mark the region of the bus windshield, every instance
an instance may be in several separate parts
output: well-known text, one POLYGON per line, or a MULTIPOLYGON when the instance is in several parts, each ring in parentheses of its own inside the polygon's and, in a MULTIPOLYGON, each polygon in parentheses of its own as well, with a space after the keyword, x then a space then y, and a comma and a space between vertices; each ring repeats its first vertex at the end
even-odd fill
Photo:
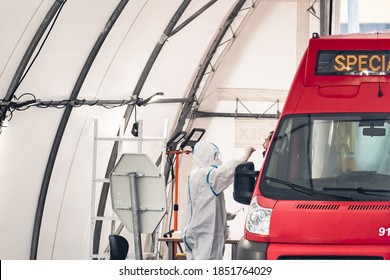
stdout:
POLYGON ((287 115, 281 121, 280 128, 275 134, 262 174, 260 191, 264 196, 275 199, 316 200, 390 201, 390 114, 352 114, 323 114, 287 115))

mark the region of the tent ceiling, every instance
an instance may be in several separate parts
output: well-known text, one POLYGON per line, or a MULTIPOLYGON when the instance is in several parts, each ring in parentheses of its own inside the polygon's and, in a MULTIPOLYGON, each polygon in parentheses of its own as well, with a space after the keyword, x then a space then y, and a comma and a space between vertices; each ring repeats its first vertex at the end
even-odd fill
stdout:
MULTIPOLYGON (((0 152, 2 159, 0 166, 1 188, 0 211, 13 214, 2 218, 1 227, 11 227, 3 232, 0 242, 1 258, 89 259, 89 242, 90 198, 92 163, 93 119, 99 119, 99 133, 103 135, 116 135, 123 117, 131 125, 135 118, 144 122, 144 135, 163 135, 165 118, 169 121, 171 134, 174 130, 190 129, 194 120, 187 119, 195 104, 199 110, 215 111, 217 107, 210 99, 220 89, 224 92, 236 92, 241 87, 246 94, 257 93, 256 102, 265 102, 265 109, 280 96, 282 101, 295 68, 295 45, 284 51, 280 58, 294 57, 293 62, 286 62, 280 74, 286 74, 287 79, 280 81, 267 78, 268 74, 259 64, 263 63, 256 52, 269 44, 259 45, 259 36, 271 36, 278 28, 293 35, 275 39, 283 44, 285 39, 295 38, 297 1, 246 0, 194 1, 170 0, 161 5, 160 0, 129 1, 111 0, 86 0, 80 1, 28 0, 12 1, 0 0, 0 38, 2 42, 0 61, 1 119, 9 122, 0 135, 0 152), (164 92, 164 98, 178 98, 193 97, 195 101, 182 106, 178 103, 169 104, 163 103, 138 107, 135 114, 133 106, 86 106, 61 106, 60 101, 81 100, 131 100, 148 97, 157 92, 164 92), (57 102, 57 106, 25 106, 21 108, 7 108, 4 102, 21 102, 34 100, 57 102), (288 7, 285 19, 294 23, 266 31, 269 26, 280 19, 269 16, 272 12, 279 13, 288 7), (6 242, 14 237, 21 241, 17 250, 6 242), (249 67, 255 69, 241 74, 249 67), (72 242, 71 250, 65 250, 72 242), (261 76, 254 75, 256 70, 261 76)), ((112 169, 112 144, 99 149, 98 174, 103 177, 112 169)), ((162 149, 156 144, 144 143, 144 150, 156 161, 162 149)), ((104 213, 105 205, 98 205, 104 213)))

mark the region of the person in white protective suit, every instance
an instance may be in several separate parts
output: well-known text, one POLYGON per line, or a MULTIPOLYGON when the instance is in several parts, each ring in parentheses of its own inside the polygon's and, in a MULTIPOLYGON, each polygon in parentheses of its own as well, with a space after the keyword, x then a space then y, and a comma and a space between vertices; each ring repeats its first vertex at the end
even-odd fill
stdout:
POLYGON ((200 141, 195 146, 193 152, 197 167, 193 170, 188 177, 188 187, 185 204, 185 212, 184 222, 186 226, 183 234, 183 238, 185 246, 185 252, 187 260, 219 260, 223 259, 225 244, 227 237, 227 219, 228 213, 226 212, 224 195, 223 191, 232 184, 234 177, 234 172, 237 165, 248 160, 251 155, 255 150, 253 147, 247 148, 241 159, 237 160, 232 160, 222 164, 221 159, 221 155, 217 146, 212 143, 200 141))

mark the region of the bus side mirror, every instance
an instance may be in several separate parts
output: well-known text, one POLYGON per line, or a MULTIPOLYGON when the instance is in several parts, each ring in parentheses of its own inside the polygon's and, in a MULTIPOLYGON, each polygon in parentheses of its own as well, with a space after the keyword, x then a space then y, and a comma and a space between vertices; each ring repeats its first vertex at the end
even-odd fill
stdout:
POLYGON ((249 205, 252 198, 253 193, 255 184, 259 171, 255 171, 253 162, 245 162, 238 165, 235 170, 234 181, 234 187, 233 196, 234 200, 242 204, 249 205))

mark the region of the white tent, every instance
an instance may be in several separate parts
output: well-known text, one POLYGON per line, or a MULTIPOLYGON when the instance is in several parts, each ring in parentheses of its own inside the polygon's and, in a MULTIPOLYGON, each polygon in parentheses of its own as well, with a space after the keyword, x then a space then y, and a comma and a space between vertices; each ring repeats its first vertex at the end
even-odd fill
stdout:
MULTIPOLYGON (((164 136, 164 124, 168 123, 168 141, 175 131, 189 131, 197 126, 206 130, 203 140, 212 141, 220 147, 224 160, 240 156, 244 146, 254 145, 260 150, 251 157, 258 169, 262 165, 261 146, 263 138, 274 126, 299 60, 312 33, 320 31, 319 9, 321 1, 299 0, 171 0, 167 1, 155 0, 126 1, 122 0, 22 0, 16 1, 0 0, 0 36, 2 44, 0 52, 1 125, 0 144, 0 259, 91 259, 91 251, 102 252, 107 247, 111 223, 97 222, 103 225, 100 231, 91 219, 95 215, 111 216, 106 183, 96 183, 96 201, 93 206, 97 213, 91 213, 93 178, 106 178, 115 162, 113 157, 114 141, 99 142, 95 150, 94 132, 101 136, 116 137, 122 124, 124 137, 132 137, 130 132, 134 121, 142 121, 142 135, 147 138, 164 136), (144 100, 157 92, 163 92, 162 103, 134 106, 137 101, 144 100)), ((164 143, 142 141, 142 151, 157 163, 164 143)), ((182 155, 180 159, 180 191, 186 186, 186 175, 193 166, 191 155, 182 155)), ((231 225, 232 234, 239 237, 242 233, 245 215, 240 213, 231 225)), ((228 210, 234 211, 243 206, 234 201, 229 189, 226 194, 228 210)), ((139 152, 139 142, 123 143, 122 152, 139 152)), ((169 229, 169 211, 162 230, 169 229)), ((173 184, 167 183, 167 194, 170 206, 169 189, 173 184)))

